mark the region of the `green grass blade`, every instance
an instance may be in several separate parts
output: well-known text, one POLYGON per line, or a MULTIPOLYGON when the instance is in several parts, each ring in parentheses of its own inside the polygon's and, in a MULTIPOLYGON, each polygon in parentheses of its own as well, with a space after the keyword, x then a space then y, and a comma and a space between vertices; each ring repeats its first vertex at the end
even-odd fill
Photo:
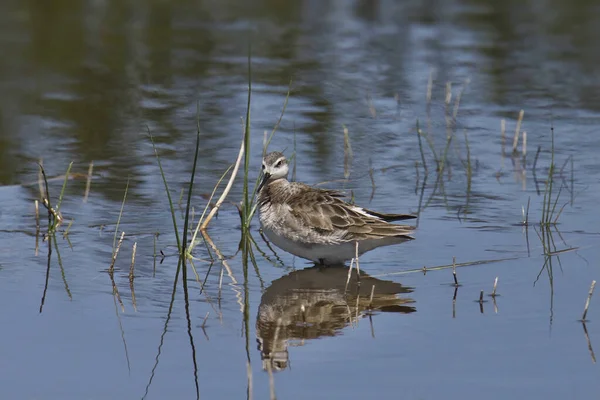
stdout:
POLYGON ((68 178, 70 174, 70 171, 72 167, 73 163, 73 160, 69 165, 66 172, 65 179, 64 179, 62 188, 60 193, 58 202, 56 207, 56 211, 58 214, 62 202, 64 193, 67 185, 68 178))
POLYGON ((48 213, 48 230, 50 231, 52 230, 54 226, 52 222, 52 218, 53 216, 51 210, 51 204, 49 192, 49 187, 45 171, 41 163, 38 163, 39 166, 42 173, 43 179, 44 180, 46 196, 48 213))
POLYGON ((148 126, 147 129, 159 167, 161 175, 165 188, 169 203, 175 235, 179 252, 181 255, 182 248, 181 243, 178 232, 176 219, 175 210, 164 172, 157 149, 155 145, 154 139, 148 126))
MULTIPOLYGON (((563 186, 562 184, 561 184, 553 205, 549 219, 552 219, 554 216, 556 211, 556 207, 558 202, 559 201, 563 186)), ((557 219, 555 219, 554 222, 555 224, 557 221, 557 219)))
POLYGON ((281 122, 286 110, 288 103, 291 91, 292 83, 292 79, 290 79, 288 87, 288 89, 280 116, 269 136, 267 140, 263 149, 263 157, 266 153, 266 150, 268 147, 276 131, 280 125, 281 122))
MULTIPOLYGON (((266 151, 273 137, 281 122, 287 107, 291 91, 292 80, 290 80, 287 93, 284 102, 283 108, 279 118, 265 143, 263 150, 263 157, 266 153, 266 151)), ((262 177, 262 173, 260 173, 257 178, 251 195, 249 201, 249 213, 245 217, 245 223, 248 228, 252 219, 255 213, 257 207, 254 201, 256 197, 258 186, 262 177)), ((292 160, 290 157, 290 162, 292 160)), ((249 115, 246 116, 249 118, 249 115)), ((294 141, 295 144, 295 138, 294 141)))
POLYGON ((70 300, 72 300, 72 296, 67 280, 64 267, 63 265, 61 256, 59 251, 58 244, 56 239, 55 232, 53 232, 52 235, 52 239, 57 256, 57 258, 65 290, 70 300))
POLYGON ((128 177, 121 206, 119 214, 116 225, 115 230, 113 241, 113 253, 115 252, 115 248, 117 240, 118 233, 119 227, 123 212, 128 192, 128 188, 130 179, 130 177, 128 177))
MULTIPOLYGON (((189 323, 189 306, 187 280, 187 256, 186 252, 189 217, 194 180, 198 157, 200 137, 199 114, 199 102, 197 105, 197 126, 196 145, 193 163, 188 190, 187 200, 183 230, 183 236, 182 247, 180 250, 180 255, 182 262, 182 281, 186 304, 186 313, 189 323)), ((195 360, 195 350, 192 337, 191 336, 194 359, 194 364, 196 367, 195 360)))
POLYGON ((244 195, 243 214, 243 218, 242 225, 243 229, 248 229, 249 225, 250 209, 251 205, 250 204, 248 180, 250 157, 250 116, 251 98, 252 86, 251 53, 251 42, 249 42, 248 49, 248 89, 247 106, 245 122, 244 137, 244 150, 245 154, 244 163, 244 180, 243 191, 244 195))

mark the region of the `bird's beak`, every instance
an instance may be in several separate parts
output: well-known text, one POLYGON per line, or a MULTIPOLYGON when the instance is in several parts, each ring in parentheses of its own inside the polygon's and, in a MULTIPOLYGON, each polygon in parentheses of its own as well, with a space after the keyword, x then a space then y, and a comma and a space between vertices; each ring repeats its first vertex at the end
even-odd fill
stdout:
POLYGON ((257 192, 261 192, 260 191, 262 188, 267 182, 271 176, 271 174, 267 172, 266 171, 263 175, 263 177, 258 187, 257 192))

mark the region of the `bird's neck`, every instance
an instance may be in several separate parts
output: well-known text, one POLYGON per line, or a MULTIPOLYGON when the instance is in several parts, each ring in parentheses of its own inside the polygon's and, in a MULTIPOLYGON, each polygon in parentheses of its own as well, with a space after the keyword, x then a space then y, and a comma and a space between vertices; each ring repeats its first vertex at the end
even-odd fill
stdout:
POLYGON ((259 203, 265 203, 270 201, 272 196, 277 192, 285 192, 287 187, 290 183, 285 176, 280 178, 272 179, 267 182, 261 189, 259 193, 259 203))

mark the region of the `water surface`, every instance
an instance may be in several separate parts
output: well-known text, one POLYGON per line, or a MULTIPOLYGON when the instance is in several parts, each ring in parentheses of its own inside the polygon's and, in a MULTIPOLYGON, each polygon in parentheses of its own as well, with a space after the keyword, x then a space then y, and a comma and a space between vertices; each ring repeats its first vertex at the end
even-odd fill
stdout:
MULTIPOLYGON (((588 398, 600 389, 594 349, 600 342, 597 299, 592 298, 586 326, 579 322, 591 280, 598 280, 598 216, 600 124, 598 6, 591 1, 520 2, 462 1, 243 2, 106 1, 5 2, 0 5, 0 228, 0 392, 3 398, 35 399, 174 398, 324 398, 402 397, 407 398, 588 398), (296 157, 295 179, 347 191, 358 203, 380 211, 420 213, 415 241, 373 251, 361 257, 361 286, 353 278, 345 291, 346 268, 324 270, 276 249, 274 254, 260 237, 257 218, 252 228, 256 266, 245 264, 240 250, 240 220, 235 206, 242 198, 242 183, 238 180, 208 232, 227 262, 226 268, 201 241, 194 252, 199 280, 188 270, 190 321, 180 283, 169 313, 177 264, 176 245, 167 199, 147 130, 153 133, 175 204, 189 180, 198 120, 201 140, 193 202, 196 222, 214 185, 236 157, 242 135, 248 88, 247 43, 252 41, 251 181, 258 175, 264 134, 278 122, 291 81, 290 100, 270 147, 296 157), (49 270, 44 207, 37 240, 34 201, 40 198, 38 175, 40 159, 48 175, 51 200, 56 203, 68 165, 74 163, 60 210, 65 219, 52 246, 49 270), (552 154, 556 165, 552 188, 559 222, 545 230, 539 226, 552 154), (115 264, 114 278, 124 309, 118 304, 109 275, 116 226, 127 181, 127 197, 118 230, 127 233, 115 264), (510 156, 520 109, 525 111, 520 130, 527 133, 527 155, 510 156), (135 309, 128 277, 134 242, 137 247, 135 262, 135 309), (354 155, 348 163, 344 150, 344 126, 354 155), (89 162, 94 162, 90 193, 84 202, 89 162), (451 268, 454 257, 460 286, 455 292, 451 268), (444 172, 436 173, 436 160, 445 155, 444 172), (524 228, 522 210, 529 204, 529 226, 524 228), (499 297, 489 297, 497 276, 499 297), (422 156, 416 129, 423 130, 422 156), (39 311, 48 276, 43 310, 39 311)), ((179 227, 184 221, 177 205, 179 227)))

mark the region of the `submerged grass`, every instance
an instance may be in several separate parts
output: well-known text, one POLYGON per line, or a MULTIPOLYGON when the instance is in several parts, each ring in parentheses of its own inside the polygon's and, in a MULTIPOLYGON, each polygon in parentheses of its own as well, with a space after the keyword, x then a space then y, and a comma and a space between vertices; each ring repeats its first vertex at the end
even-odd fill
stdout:
MULTIPOLYGON (((42 203, 48 211, 48 234, 55 232, 62 222, 63 218, 59 212, 60 205, 61 205, 70 171, 73 162, 71 162, 67 170, 56 208, 52 206, 49 190, 49 186, 46 173, 41 163, 38 164, 40 169, 41 176, 43 180, 44 188, 41 192, 42 196, 42 203)), ((42 188, 41 183, 40 184, 40 188, 42 188)))
POLYGON ((551 161, 547 178, 542 207, 542 211, 541 224, 545 225, 549 225, 551 223, 552 215, 551 209, 550 209, 552 201, 553 178, 554 172, 554 133, 554 129, 555 128, 551 127, 551 161))
POLYGON ((190 342, 192 359, 194 370, 194 377, 196 396, 197 400, 199 396, 198 369, 193 333, 192 335, 192 322, 190 314, 188 285, 187 276, 187 262, 188 254, 186 250, 189 219, 195 174, 199 151, 200 134, 199 117, 199 105, 198 103, 197 114, 197 127, 195 152, 188 190, 187 200, 183 227, 182 240, 180 240, 175 209, 166 178, 153 137, 148 127, 148 132, 150 137, 167 195, 171 215, 179 254, 178 261, 173 283, 173 288, 171 300, 164 329, 156 358, 156 363, 146 389, 145 398, 152 382, 160 354, 164 338, 166 334, 172 311, 176 293, 179 275, 181 271, 182 277, 182 283, 184 295, 184 304, 186 319, 188 327, 187 331, 190 342))
MULTIPOLYGON (((66 293, 70 300, 73 298, 68 284, 64 267, 57 243, 56 234, 58 228, 63 220, 60 211, 60 207, 63 201, 68 179, 73 162, 70 163, 67 170, 55 209, 52 205, 49 189, 48 178, 41 162, 38 164, 40 169, 39 176, 39 180, 40 193, 42 197, 42 203, 46 208, 48 212, 48 220, 47 233, 48 249, 45 282, 40 305, 39 312, 42 313, 46 298, 50 275, 50 271, 52 255, 53 246, 57 254, 57 259, 66 293)), ((38 247, 38 235, 40 230, 39 217, 39 208, 37 200, 36 202, 36 256, 38 247)), ((64 235, 68 239, 67 235, 73 221, 71 221, 64 235)))
MULTIPOLYGON (((556 225, 561 214, 564 208, 568 202, 566 203, 557 211, 557 205, 561 195, 564 184, 563 186, 562 182, 557 193, 554 197, 553 191, 554 187, 555 159, 554 127, 551 126, 551 161, 546 182, 542 206, 542 214, 540 224, 545 226, 556 225)), ((570 191, 574 191, 572 187, 570 191)), ((567 158, 566 164, 569 158, 567 158)))

